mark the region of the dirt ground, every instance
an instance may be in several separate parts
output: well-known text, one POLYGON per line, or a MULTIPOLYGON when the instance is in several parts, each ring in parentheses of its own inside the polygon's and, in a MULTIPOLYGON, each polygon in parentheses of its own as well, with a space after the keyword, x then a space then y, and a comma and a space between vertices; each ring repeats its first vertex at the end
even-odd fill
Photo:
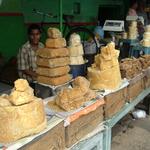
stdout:
POLYGON ((144 119, 134 120, 132 119, 131 115, 129 115, 124 118, 124 119, 113 128, 113 133, 112 131, 113 136, 112 141, 112 150, 150 150, 150 116, 144 119))

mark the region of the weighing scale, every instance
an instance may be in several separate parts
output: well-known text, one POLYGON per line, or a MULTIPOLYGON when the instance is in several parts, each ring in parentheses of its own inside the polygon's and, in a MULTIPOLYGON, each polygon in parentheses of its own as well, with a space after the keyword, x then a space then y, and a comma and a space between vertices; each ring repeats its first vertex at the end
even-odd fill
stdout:
POLYGON ((103 29, 104 31, 108 31, 111 36, 112 40, 111 38, 111 41, 115 42, 116 45, 118 45, 118 41, 116 41, 115 37, 116 35, 120 35, 120 33, 124 31, 124 21, 120 20, 106 20, 104 24, 103 29))
POLYGON ((118 20, 106 20, 104 24, 103 29, 105 31, 119 32, 125 31, 124 30, 124 21, 118 20))

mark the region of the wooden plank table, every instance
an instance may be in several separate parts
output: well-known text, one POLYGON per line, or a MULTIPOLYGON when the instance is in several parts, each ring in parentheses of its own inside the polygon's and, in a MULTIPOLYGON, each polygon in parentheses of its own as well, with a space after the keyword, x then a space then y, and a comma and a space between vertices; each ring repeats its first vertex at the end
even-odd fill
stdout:
POLYGON ((148 95, 150 94, 150 87, 144 90, 130 103, 126 103, 124 107, 122 108, 120 112, 119 112, 110 119, 105 122, 106 129, 105 132, 105 140, 103 141, 104 143, 103 142, 104 146, 104 150, 111 150, 111 145, 112 131, 112 127, 127 114, 140 102, 148 95))
POLYGON ((103 142, 105 138, 104 136, 105 128, 104 123, 102 123, 98 125, 92 132, 88 134, 83 138, 72 146, 72 147, 64 149, 67 150, 103 150, 103 142))
POLYGON ((50 119, 49 119, 47 124, 47 128, 43 130, 43 131, 38 134, 31 136, 23 138, 13 143, 2 145, 0 145, 1 146, 0 149, 4 150, 18 150, 16 149, 25 150, 40 150, 44 149, 45 150, 54 149, 58 149, 63 150, 65 147, 65 130, 63 121, 64 120, 54 116, 50 119))

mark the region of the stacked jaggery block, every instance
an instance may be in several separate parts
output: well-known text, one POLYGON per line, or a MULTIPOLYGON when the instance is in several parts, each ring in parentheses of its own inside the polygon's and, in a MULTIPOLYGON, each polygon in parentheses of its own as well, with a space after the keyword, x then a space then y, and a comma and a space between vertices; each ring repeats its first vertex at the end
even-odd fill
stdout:
POLYGON ((70 61, 69 56, 69 52, 67 48, 66 47, 66 41, 62 36, 61 32, 58 29, 54 28, 49 28, 48 31, 48 38, 45 43, 46 47, 37 51, 37 66, 38 64, 37 73, 38 74, 37 81, 40 83, 42 83, 54 86, 60 85, 65 83, 71 80, 71 76, 68 74, 70 70, 69 65, 70 61))
POLYGON ((138 33, 137 25, 137 21, 132 21, 129 27, 128 35, 128 39, 135 40, 133 39, 137 39, 138 33))
POLYGON ((83 51, 83 47, 81 43, 81 40, 79 35, 75 33, 73 33, 70 37, 68 49, 69 49, 70 61, 70 65, 79 65, 84 64, 84 60, 83 57, 84 53, 83 51))
POLYGON ((142 39, 141 44, 145 47, 150 47, 150 25, 148 25, 145 27, 145 31, 143 35, 143 41, 142 39))

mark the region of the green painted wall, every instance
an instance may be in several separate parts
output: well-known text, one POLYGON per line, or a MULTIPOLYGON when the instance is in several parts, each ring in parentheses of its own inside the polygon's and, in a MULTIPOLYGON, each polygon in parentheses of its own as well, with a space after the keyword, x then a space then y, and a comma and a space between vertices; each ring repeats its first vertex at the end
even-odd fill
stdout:
POLYGON ((2 3, 0 7, 0 12, 20 12, 21 10, 21 1, 19 0, 2 0, 2 3))
MULTIPOLYGON (((99 6, 111 5, 110 6, 116 5, 118 8, 119 13, 118 14, 116 13, 115 15, 123 15, 124 11, 124 1, 122 0, 62 0, 63 2, 63 13, 65 14, 74 15, 75 17, 74 21, 83 21, 81 22, 90 21, 94 21, 97 19, 98 11, 99 6), (74 4, 76 3, 80 3, 80 5, 81 9, 80 14, 74 14, 74 4)), ((25 22, 39 22, 42 20, 41 16, 34 13, 33 10, 34 8, 46 13, 51 13, 58 16, 58 18, 54 19, 52 18, 46 17, 46 22, 55 22, 59 21, 59 4, 59 0, 43 0, 42 2, 37 0, 31 0, 33 1, 26 0, 22 0, 22 10, 24 14, 25 18, 25 22)), ((115 11, 117 12, 117 10, 115 11)), ((114 13, 113 11, 112 13, 114 13)))
POLYGON ((15 56, 17 54, 18 50, 18 49, 25 40, 26 37, 24 36, 26 35, 25 32, 26 32, 25 29, 23 22, 23 17, 19 17, 21 16, 17 17, 0 17, 0 34, 1 32, 0 37, 0 53, 1 51, 3 55, 4 55, 6 59, 10 58, 11 56, 15 56))
MULTIPOLYGON (((10 57, 17 55, 18 50, 21 45, 26 39, 26 33, 25 35, 26 29, 24 24, 24 20, 23 16, 0 16, 0 51, 4 56, 7 61, 10 57)), ((19 12, 20 14, 21 10, 21 4, 19 0, 3 0, 2 3, 2 5, 0 7, 0 13, 7 13, 12 12, 14 13, 19 12)))
MULTIPOLYGON (((20 46, 27 40, 26 30, 26 26, 24 22, 40 22, 42 17, 33 13, 33 8, 35 8, 47 13, 51 12, 52 13, 58 16, 58 18, 54 19, 50 19, 47 17, 45 21, 48 22, 57 22, 59 21, 59 0, 3 0, 2 4, 0 7, 0 13, 11 12, 17 12, 22 13, 25 15, 23 16, 0 16, 0 34, 1 32, 0 39, 0 52, 2 52, 6 59, 8 59, 12 56, 16 55, 20 46)), ((121 10, 119 14, 124 14, 124 2, 128 0, 63 0, 63 13, 68 14, 73 14, 74 2, 79 2, 81 7, 81 13, 77 15, 75 15, 75 21, 86 22, 88 22, 95 21, 97 17, 98 11, 99 6, 108 5, 112 6, 113 5, 117 5, 121 10)), ((41 38, 45 40, 45 37, 41 38)), ((114 13, 114 15, 116 15, 117 16, 118 15, 114 13)))

